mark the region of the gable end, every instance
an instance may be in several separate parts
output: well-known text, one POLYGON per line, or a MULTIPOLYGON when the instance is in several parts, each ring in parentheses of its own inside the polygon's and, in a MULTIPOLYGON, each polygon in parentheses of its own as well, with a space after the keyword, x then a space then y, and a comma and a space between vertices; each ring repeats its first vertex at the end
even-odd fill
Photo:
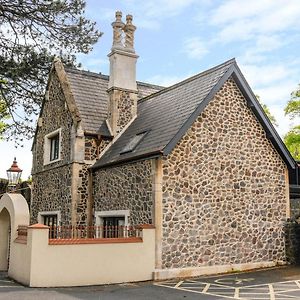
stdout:
POLYGON ((68 81, 67 76, 62 63, 58 58, 54 62, 54 68, 56 72, 60 82, 66 101, 68 108, 72 116, 72 117, 76 124, 81 120, 80 116, 79 111, 75 103, 74 97, 72 93, 70 85, 68 81))
POLYGON ((208 104, 213 98, 227 80, 232 77, 245 98, 248 106, 253 112, 256 117, 265 130, 267 138, 270 140, 289 168, 295 169, 296 163, 280 137, 275 129, 269 120, 244 77, 241 72, 236 63, 233 63, 206 97, 199 105, 164 149, 162 154, 167 155, 171 153, 171 152, 183 136, 203 111, 208 104))

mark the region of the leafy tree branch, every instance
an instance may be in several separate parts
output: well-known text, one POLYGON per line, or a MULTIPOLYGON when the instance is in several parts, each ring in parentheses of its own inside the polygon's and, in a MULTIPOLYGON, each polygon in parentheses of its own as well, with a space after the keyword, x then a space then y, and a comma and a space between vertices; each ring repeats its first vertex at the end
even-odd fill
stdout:
POLYGON ((267 105, 261 102, 260 96, 256 95, 256 97, 258 101, 262 107, 265 113, 271 122, 274 126, 278 126, 278 124, 276 118, 272 114, 269 109, 267 105))
POLYGON ((291 98, 288 102, 287 105, 284 110, 286 115, 290 116, 291 119, 295 119, 296 117, 300 117, 300 85, 299 83, 298 87, 299 88, 291 93, 291 98))
MULTIPOLYGON (((7 126, 2 127, 7 138, 31 138, 33 131, 33 118, 39 111, 42 102, 50 66, 55 56, 59 55, 67 65, 76 65, 75 53, 88 53, 101 35, 100 31, 96 29, 96 24, 84 17, 85 9, 85 1, 81 0, 0 0, 0 79, 4 81, 0 84, 0 95, 10 119, 7 126)), ((5 122, 7 115, 5 117, 0 114, 0 122, 5 122)))

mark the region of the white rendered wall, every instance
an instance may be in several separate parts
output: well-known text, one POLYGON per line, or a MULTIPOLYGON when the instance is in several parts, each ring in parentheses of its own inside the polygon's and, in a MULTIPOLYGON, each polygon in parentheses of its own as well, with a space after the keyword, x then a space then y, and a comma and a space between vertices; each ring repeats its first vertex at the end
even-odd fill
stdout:
POLYGON ((73 286, 94 285, 127 282, 151 280, 153 278, 153 274, 155 263, 155 229, 143 229, 143 239, 141 242, 131 243, 125 242, 124 239, 119 243, 83 244, 61 245, 48 245, 48 229, 33 225, 28 231, 27 245, 14 243, 14 270, 11 271, 10 276, 14 279, 24 284, 35 287, 73 286))

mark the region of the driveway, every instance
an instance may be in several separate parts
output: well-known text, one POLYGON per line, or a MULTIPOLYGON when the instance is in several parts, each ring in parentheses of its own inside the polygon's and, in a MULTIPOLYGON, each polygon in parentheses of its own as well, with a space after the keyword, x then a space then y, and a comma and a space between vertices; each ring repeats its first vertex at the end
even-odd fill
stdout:
POLYGON ((158 282, 152 282, 125 284, 95 286, 87 287, 59 288, 28 288, 11 281, 5 274, 0 272, 0 299, 19 300, 43 299, 48 300, 72 300, 79 299, 116 300, 147 299, 163 300, 167 299, 176 300, 182 299, 187 300, 197 299, 206 300, 239 299, 256 299, 283 300, 300 299, 300 267, 283 267, 257 271, 214 276, 205 276, 180 280, 173 280, 158 282))

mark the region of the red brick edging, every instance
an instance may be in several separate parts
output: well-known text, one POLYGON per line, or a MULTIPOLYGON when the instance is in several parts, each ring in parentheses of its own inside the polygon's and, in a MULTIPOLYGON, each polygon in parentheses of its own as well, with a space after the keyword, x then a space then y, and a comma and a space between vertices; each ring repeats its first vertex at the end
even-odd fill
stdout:
POLYGON ((129 238, 96 238, 76 239, 49 239, 49 245, 59 245, 88 244, 105 244, 124 243, 139 243, 143 242, 142 238, 140 237, 131 237, 129 238))

